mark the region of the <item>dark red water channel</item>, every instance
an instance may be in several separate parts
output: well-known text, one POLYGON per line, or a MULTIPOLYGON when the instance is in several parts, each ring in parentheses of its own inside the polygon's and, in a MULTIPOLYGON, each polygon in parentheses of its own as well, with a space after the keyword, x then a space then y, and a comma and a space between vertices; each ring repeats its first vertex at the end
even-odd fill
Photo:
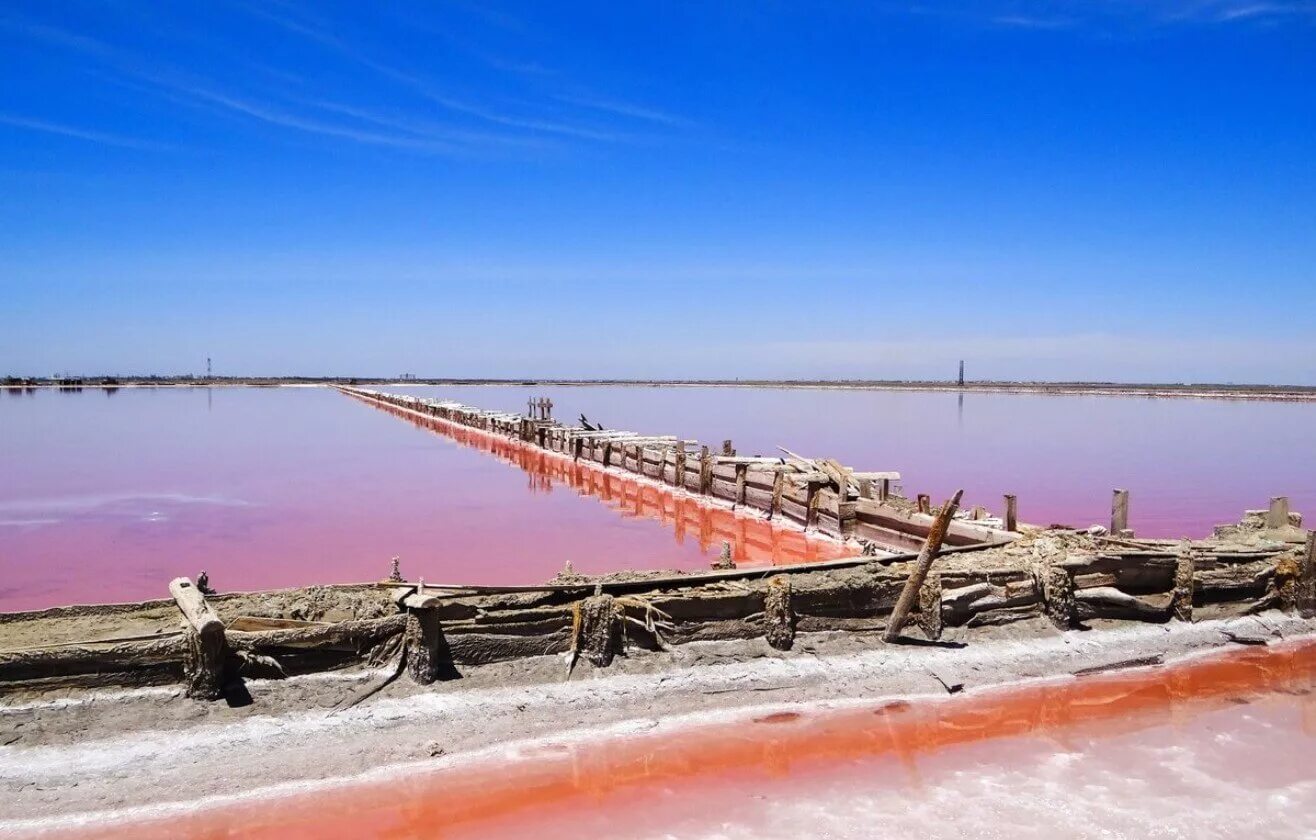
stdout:
POLYGON ((329 390, 228 388, 53 392, 0 399, 0 610, 166 597, 169 578, 206 571, 220 589, 244 589, 380 579, 398 554, 404 574, 437 582, 508 584, 545 582, 570 562, 578 573, 631 569, 706 569, 727 541, 738 563, 760 565, 827 559, 845 553, 838 544, 703 506, 648 485, 533 451, 494 436, 459 430, 455 433, 391 414, 329 390))

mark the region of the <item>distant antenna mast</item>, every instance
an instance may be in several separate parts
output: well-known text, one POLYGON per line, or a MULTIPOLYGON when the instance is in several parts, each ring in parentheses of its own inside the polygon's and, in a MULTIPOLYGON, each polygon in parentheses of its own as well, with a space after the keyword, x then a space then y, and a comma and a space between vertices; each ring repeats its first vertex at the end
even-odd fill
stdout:
POLYGON ((212 375, 212 370, 211 359, 208 355, 207 360, 206 375, 207 379, 210 379, 212 375))
POLYGON ((960 360, 959 364, 958 385, 959 387, 963 387, 965 383, 965 374, 964 361, 960 360))

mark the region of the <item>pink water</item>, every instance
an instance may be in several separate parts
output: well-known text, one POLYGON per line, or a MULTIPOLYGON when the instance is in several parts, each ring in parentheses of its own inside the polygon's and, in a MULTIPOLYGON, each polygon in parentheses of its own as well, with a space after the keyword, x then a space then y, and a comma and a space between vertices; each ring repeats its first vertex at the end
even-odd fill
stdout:
MULTIPOLYGON (((0 610, 165 596, 169 578, 206 569, 221 590, 377 579, 387 573, 391 555, 401 555, 403 573, 438 582, 524 583, 546 580, 570 561, 582 573, 631 568, 704 568, 726 539, 740 562, 778 562, 825 557, 835 548, 679 501, 631 482, 488 450, 477 440, 454 441, 326 389, 223 389, 0 393, 0 610)), ((742 454, 775 452, 778 444, 863 468, 902 470, 907 491, 943 495, 963 485, 967 501, 998 509, 1001 492, 1017 493, 1024 521, 1084 524, 1105 520, 1111 487, 1132 490, 1132 524, 1141 534, 1197 536, 1278 494, 1290 495, 1295 510, 1316 511, 1316 450, 1308 438, 1316 406, 1301 404, 998 395, 929 393, 625 387, 449 387, 412 390, 490 408, 523 409, 528 395, 550 395, 559 419, 584 414, 611 427, 697 438, 716 445, 729 436, 742 454)))
MULTIPOLYGON (((837 709, 807 706, 749 715, 730 723, 705 723, 611 739, 569 740, 522 746, 497 759, 409 772, 400 777, 291 795, 277 801, 241 801, 200 808, 166 821, 136 821, 94 831, 107 837, 392 838, 684 838, 1033 838, 1312 838, 1316 799, 1316 697, 1316 646, 1309 642, 1225 652, 1166 667, 957 695, 943 700, 880 701, 837 709)), ((82 829, 61 836, 88 836, 82 829)))
POLYGON ((507 584, 545 582, 570 562, 577 572, 593 573, 624 569, 706 569, 726 540, 738 562, 756 565, 838 557, 843 547, 689 502, 649 487, 554 459, 518 457, 513 448, 479 435, 444 436, 325 388, 243 389, 227 388, 52 392, 0 397, 0 610, 166 597, 169 579, 206 570, 215 586, 231 590, 381 579, 389 573, 391 556, 400 555, 403 574, 436 582, 507 584))
POLYGON ((524 412, 528 396, 549 395, 559 419, 574 419, 581 413, 609 427, 680 435, 716 445, 732 437, 739 454, 779 455, 780 445, 809 456, 831 457, 862 470, 901 470, 907 495, 927 492, 940 499, 963 487, 966 504, 982 504, 999 513, 1002 493, 1018 495, 1020 520, 1038 524, 1062 523, 1080 525, 1109 522, 1111 491, 1117 487, 1131 490, 1131 524, 1142 536, 1206 536, 1216 523, 1237 521, 1245 508, 1265 508, 1273 495, 1289 495, 1293 510, 1316 513, 1316 404, 1195 399, 820 389, 622 387, 395 387, 386 390, 449 398, 484 407, 524 412))

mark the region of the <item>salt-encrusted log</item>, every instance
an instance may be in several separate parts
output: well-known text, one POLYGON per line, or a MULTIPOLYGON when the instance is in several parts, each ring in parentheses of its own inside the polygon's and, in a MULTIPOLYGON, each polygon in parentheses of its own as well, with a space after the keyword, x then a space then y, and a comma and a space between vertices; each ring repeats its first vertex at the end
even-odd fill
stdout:
POLYGON ((930 575, 918 591, 918 610, 915 614, 914 619, 917 625, 928 639, 940 639, 943 630, 942 601, 943 593, 941 576, 935 573, 930 575))
POLYGON ((623 652, 622 632, 623 628, 622 610, 612 595, 602 594, 586 598, 579 603, 573 628, 574 649, 578 656, 582 654, 597 667, 606 667, 610 665, 615 655, 623 652))
POLYGON ((186 657, 186 642, 182 636, 175 635, 159 640, 123 642, 107 646, 77 645, 5 652, 0 652, 0 682, 8 683, 32 680, 55 680, 83 684, 79 677, 100 678, 97 682, 105 682, 108 675, 122 675, 115 683, 122 684, 159 681, 152 678, 170 668, 177 669, 186 657), (139 672, 140 679, 134 679, 134 672, 139 672))
POLYGON ((1074 581, 1069 571, 1062 566, 1049 564, 1041 570, 1041 577, 1044 613, 1061 630, 1072 628, 1074 619, 1074 581))
POLYGON ((770 646, 779 650, 788 650, 792 648, 795 632, 795 617, 791 601, 792 588, 790 577, 779 575, 769 579, 764 599, 764 619, 766 627, 766 638, 770 646))
MULTIPOLYGON (((859 499, 855 501, 856 535, 880 540, 895 535, 902 535, 908 538, 925 538, 934 520, 933 516, 901 509, 880 499, 859 499)), ((963 520, 953 520, 950 524, 944 541, 946 545, 956 546, 985 542, 997 542, 1009 540, 1012 536, 1002 531, 963 520)))
POLYGON ((443 636, 437 609, 408 609, 406 616, 404 646, 406 659, 405 667, 409 677, 418 684, 425 685, 431 684, 438 678, 442 662, 441 655, 443 636))
POLYGON ((376 619, 352 620, 301 628, 248 632, 229 630, 226 634, 227 642, 233 649, 261 652, 276 651, 282 648, 311 648, 363 652, 392 636, 404 631, 406 615, 398 614, 376 619))
POLYGON ((1172 607, 1173 617, 1179 620, 1189 622, 1193 620, 1194 578, 1195 576, 1195 559, 1190 551, 1186 551, 1177 561, 1174 579, 1174 587, 1172 591, 1172 607))
POLYGON ((1295 596, 1295 607, 1299 614, 1305 618, 1316 616, 1316 528, 1308 533, 1305 549, 1300 567, 1295 596))
POLYGON ((222 621, 206 602, 204 594, 186 577, 170 581, 169 588, 184 618, 185 670, 186 696, 196 699, 213 700, 223 696, 224 668, 228 652, 225 640, 225 629, 222 621))
POLYGON ((958 507, 963 493, 962 489, 957 491, 949 501, 943 505, 935 520, 915 565, 894 609, 884 636, 885 641, 892 642, 896 640, 912 608, 934 560, 940 551, 948 526, 958 507))
POLYGON ((1018 528, 1017 519, 1017 496, 1010 494, 1004 494, 1004 501, 1005 510, 1004 515, 1004 527, 1007 532, 1017 532, 1018 528))
POLYGON ((1105 618, 1157 622, 1168 621, 1172 614, 1172 599, 1170 595, 1152 596, 1134 596, 1112 587, 1099 587, 1074 592, 1074 617, 1079 621, 1097 618, 1105 618))
POLYGON ((1075 590, 1106 586, 1116 586, 1126 591, 1138 593, 1166 592, 1173 588, 1174 576, 1178 560, 1177 552, 1165 551, 1115 554, 1111 553, 1072 556, 1055 562, 1055 566, 1065 569, 1071 575, 1075 590))

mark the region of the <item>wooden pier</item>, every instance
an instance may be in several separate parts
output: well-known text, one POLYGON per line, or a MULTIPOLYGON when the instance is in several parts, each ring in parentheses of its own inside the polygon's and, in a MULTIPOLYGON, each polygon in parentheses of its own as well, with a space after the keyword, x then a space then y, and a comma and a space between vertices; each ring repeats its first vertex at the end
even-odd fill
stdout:
MULTIPOLYGON (((674 436, 566 425, 535 412, 535 416, 483 410, 455 402, 343 387, 338 390, 363 401, 401 413, 459 429, 472 429, 535 450, 560 456, 575 462, 631 474, 704 502, 762 514, 765 519, 855 543, 875 555, 917 547, 927 536, 936 518, 930 508, 923 509, 894 492, 901 475, 894 471, 860 472, 830 459, 811 459, 786 451, 779 457, 731 455, 730 441, 724 441, 718 453, 694 440, 679 440, 674 436)), ((950 522, 944 541, 951 546, 1001 543, 1018 538, 1018 531, 1006 529, 1004 520, 974 520, 971 511, 950 522)), ((1015 510, 1012 496, 1002 501, 1009 514, 1015 510)))

